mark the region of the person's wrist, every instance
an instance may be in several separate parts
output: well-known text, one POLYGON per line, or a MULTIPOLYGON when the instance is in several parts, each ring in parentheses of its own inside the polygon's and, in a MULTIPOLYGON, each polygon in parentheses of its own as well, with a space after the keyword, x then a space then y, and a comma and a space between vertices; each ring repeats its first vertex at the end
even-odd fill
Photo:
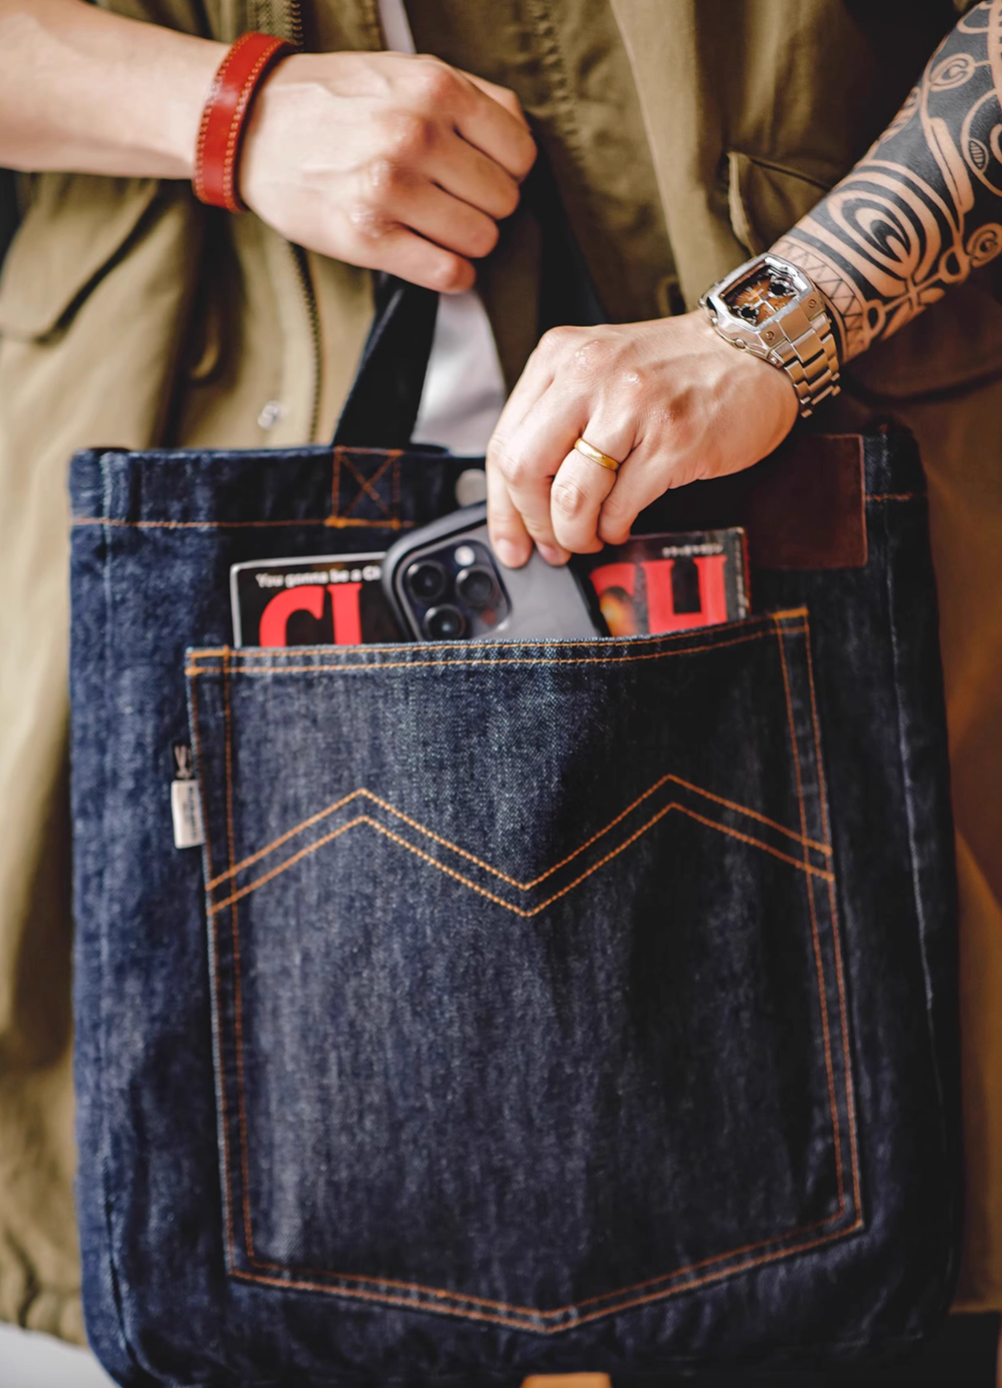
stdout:
POLYGON ((784 236, 769 251, 794 265, 804 273, 819 293, 830 321, 837 354, 839 370, 845 365, 847 356, 846 348, 847 337, 844 319, 836 304, 815 277, 817 273, 817 264, 807 251, 792 237, 784 236))
POLYGON ((248 210, 239 188, 242 149, 254 105, 261 88, 281 62, 296 52, 294 45, 277 37, 249 31, 227 49, 214 75, 201 112, 194 148, 192 183, 195 194, 203 202, 235 213, 248 210))
POLYGON ((184 63, 175 63, 175 78, 165 97, 157 127, 161 157, 170 162, 170 177, 190 180, 194 174, 198 133, 207 97, 218 69, 230 45, 212 40, 189 40, 183 50, 184 63))
POLYGON ((841 362, 837 338, 840 326, 829 311, 826 298, 805 268, 774 249, 750 258, 708 288, 699 301, 715 331, 730 345, 783 371, 794 385, 802 417, 808 418, 822 401, 839 392, 841 362))

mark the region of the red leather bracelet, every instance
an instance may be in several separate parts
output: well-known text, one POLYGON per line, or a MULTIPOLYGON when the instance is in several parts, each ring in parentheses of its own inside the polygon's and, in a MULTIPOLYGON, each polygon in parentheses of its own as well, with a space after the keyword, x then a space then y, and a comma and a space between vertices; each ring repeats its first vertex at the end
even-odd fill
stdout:
POLYGON ((234 212, 247 211, 237 187, 237 173, 241 146, 253 100, 262 82, 278 61, 296 51, 294 45, 282 39, 256 32, 247 32, 231 46, 216 73, 202 113, 192 182, 195 194, 202 202, 234 212))

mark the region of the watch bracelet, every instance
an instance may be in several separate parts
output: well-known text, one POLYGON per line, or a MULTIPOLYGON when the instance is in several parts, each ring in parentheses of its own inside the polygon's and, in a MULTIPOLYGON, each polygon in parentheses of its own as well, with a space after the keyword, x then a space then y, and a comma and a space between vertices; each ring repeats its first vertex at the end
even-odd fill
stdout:
POLYGON ((818 315, 808 320, 806 329, 795 339, 789 337, 765 359, 785 372, 790 378, 796 391, 802 417, 807 418, 821 401, 840 392, 840 362, 831 318, 825 308, 824 313, 826 321, 823 332, 815 325, 818 315))
MULTIPOLYGON (((779 345, 755 354, 789 376, 796 392, 800 415, 807 419, 820 401, 840 392, 841 347, 844 352, 845 330, 840 317, 828 298, 801 267, 792 263, 797 272, 809 285, 820 306, 812 317, 808 317, 805 309, 798 305, 795 314, 785 316, 786 320, 801 318, 796 336, 792 336, 781 318, 783 336, 779 345), (824 328, 819 331, 815 320, 823 316, 825 320, 824 328)), ((719 282, 701 296, 699 305, 706 309, 714 327, 725 340, 738 347, 747 346, 720 329, 708 300, 711 293, 719 287, 719 282)), ((742 265, 734 274, 748 268, 742 265)))

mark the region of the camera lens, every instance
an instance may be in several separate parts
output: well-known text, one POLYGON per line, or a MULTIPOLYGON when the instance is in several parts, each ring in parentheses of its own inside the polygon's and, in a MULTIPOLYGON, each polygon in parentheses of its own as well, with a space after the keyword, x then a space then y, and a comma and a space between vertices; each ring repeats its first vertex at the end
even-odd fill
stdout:
POLYGON ((416 563, 407 570, 406 581, 411 593, 419 601, 432 602, 444 592, 446 585, 446 574, 442 565, 432 560, 424 560, 416 563))
POLYGON ((425 614, 424 627, 427 636, 434 639, 449 640, 461 638, 464 633, 466 624, 463 615, 458 608, 447 604, 432 608, 425 614))
POLYGON ((478 611, 487 608, 496 598, 497 588, 494 576, 490 569, 483 565, 473 565, 462 570, 456 577, 455 586, 457 594, 468 606, 478 611))

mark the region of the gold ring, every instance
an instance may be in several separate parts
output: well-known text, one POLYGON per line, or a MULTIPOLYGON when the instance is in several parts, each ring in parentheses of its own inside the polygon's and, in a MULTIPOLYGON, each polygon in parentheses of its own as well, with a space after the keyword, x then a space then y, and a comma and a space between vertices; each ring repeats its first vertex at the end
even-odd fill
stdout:
POLYGON ((621 466, 620 462, 598 449, 582 437, 578 437, 574 444, 573 448, 587 458, 605 468, 615 473, 621 466))

